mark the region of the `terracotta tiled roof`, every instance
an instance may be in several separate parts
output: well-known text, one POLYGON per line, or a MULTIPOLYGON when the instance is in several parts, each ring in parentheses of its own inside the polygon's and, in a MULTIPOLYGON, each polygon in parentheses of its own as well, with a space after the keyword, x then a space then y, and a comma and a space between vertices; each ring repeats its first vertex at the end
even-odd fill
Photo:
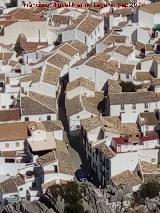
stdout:
POLYGON ((107 159, 110 159, 114 157, 115 155, 115 153, 104 143, 100 143, 102 144, 99 144, 95 146, 94 145, 94 149, 97 149, 104 154, 107 159))
POLYGON ((46 114, 51 114, 55 113, 55 111, 42 104, 28 96, 23 96, 25 97, 21 97, 21 105, 22 115, 31 115, 46 114))
POLYGON ((56 162, 56 156, 54 152, 52 151, 48 153, 39 157, 38 158, 37 160, 38 162, 42 167, 46 165, 54 162, 55 160, 56 162))
POLYGON ((1 193, 7 194, 12 193, 18 192, 18 189, 15 182, 14 182, 13 178, 9 178, 9 179, 1 183, 0 184, 0 189, 1 193))
POLYGON ((15 123, 10 123, 0 124, 0 141, 11 141, 20 140, 24 140, 26 139, 28 135, 27 128, 27 124, 23 122, 19 122, 15 123), (8 133, 9 131, 9 135, 8 133))
POLYGON ((147 4, 140 8, 140 12, 141 11, 152 14, 160 13, 160 2, 155 2, 157 3, 147 4))
POLYGON ((95 95, 95 97, 85 97, 77 96, 69 100, 66 99, 66 108, 67 116, 71 116, 80 112, 84 110, 85 110, 91 113, 91 114, 98 115, 100 113, 98 107, 99 109, 100 104, 103 100, 103 93, 99 92, 96 92, 95 95))
POLYGON ((13 54, 14 53, 8 53, 10 52, 6 53, 8 52, 4 53, 0 53, 0 60, 7 60, 11 59, 11 58, 13 54))
POLYGON ((152 83, 155 85, 160 85, 160 78, 152 78, 152 83))
POLYGON ((78 96, 74 97, 74 98, 70 100, 66 100, 66 110, 67 116, 71 116, 80 112, 84 109, 81 103, 81 99, 80 96, 78 96))
POLYGON ((93 15, 89 15, 78 25, 77 30, 79 30, 89 35, 91 34, 102 21, 102 19, 97 17, 91 16, 93 15))
POLYGON ((32 99, 33 99, 37 101, 41 104, 43 104, 43 105, 48 107, 54 111, 56 111, 56 99, 52 97, 40 94, 41 93, 31 92, 30 90, 29 95, 32 99))
POLYGON ((158 121, 156 117, 154 112, 143 112, 145 113, 140 113, 140 118, 143 118, 144 120, 144 124, 147 125, 157 125, 158 123, 158 121))
POLYGON ((132 47, 121 45, 117 47, 114 51, 122 55, 126 56, 130 55, 133 51, 132 47))
POLYGON ((63 25, 69 25, 71 18, 70 16, 66 16, 65 14, 65 16, 61 15, 53 15, 52 18, 53 23, 54 21, 54 26, 58 27, 59 26, 62 24, 63 25))
POLYGON ((55 54, 47 60, 47 61, 53 65, 54 65, 59 68, 63 68, 64 66, 70 62, 70 59, 67 58, 62 55, 62 54, 57 53, 55 54))
POLYGON ((103 44, 108 44, 106 45, 111 44, 114 42, 119 43, 125 43, 125 42, 127 38, 126 36, 120 35, 114 35, 112 34, 108 36, 103 40, 103 44))
POLYGON ((117 175, 112 177, 111 179, 114 185, 115 184, 117 186, 123 185, 134 186, 142 184, 142 180, 138 175, 138 174, 130 172, 131 171, 127 170, 117 175))
POLYGON ((16 193, 17 192, 18 194, 18 188, 16 188, 25 184, 24 176, 20 175, 16 175, 18 176, 12 177, 1 183, 0 184, 0 191, 5 194, 14 193, 16 193))
POLYGON ((11 121, 15 120, 15 121, 20 119, 21 115, 20 114, 20 109, 13 109, 9 110, 0 110, 0 119, 1 123, 3 121, 11 121))
POLYGON ((86 12, 85 12, 81 14, 77 19, 73 21, 73 24, 72 24, 66 28, 65 27, 64 31, 76 29, 81 31, 89 35, 91 34, 102 21, 102 18, 100 16, 96 16, 90 13, 90 14, 86 12))
POLYGON ((157 101, 156 94, 154 92, 150 91, 145 91, 147 92, 125 92, 118 94, 109 94, 109 101, 111 105, 127 104, 144 103, 156 102, 157 101))
POLYGON ((77 49, 73 47, 72 46, 72 45, 66 43, 60 47, 59 50, 72 57, 73 56, 77 54, 79 52, 78 49, 77 49))
POLYGON ((13 21, 23 20, 36 21, 44 21, 47 19, 40 13, 36 13, 31 9, 18 8, 14 10, 12 10, 12 11, 8 13, 7 19, 13 21))
POLYGON ((140 162, 140 163, 142 171, 142 173, 149 173, 147 174, 152 173, 160 173, 160 170, 158 165, 150 163, 143 161, 140 162))
POLYGON ((60 76, 61 70, 49 65, 46 65, 45 71, 44 74, 43 82, 53 85, 57 86, 56 85, 58 84, 60 76))
POLYGON ((25 51, 27 52, 36 51, 38 49, 43 47, 43 48, 48 46, 48 42, 24 42, 21 44, 21 48, 25 51))
POLYGON ((113 93, 121 93, 122 91, 122 87, 120 86, 120 82, 116 80, 108 80, 108 94, 113 93))
POLYGON ((60 173, 72 175, 74 175, 73 165, 68 151, 66 145, 64 141, 56 140, 56 157, 58 161, 59 174, 60 173))
POLYGON ((136 72, 136 79, 134 80, 141 81, 145 81, 146 80, 150 81, 154 78, 153 77, 149 72, 145 72, 139 71, 141 72, 136 72))
POLYGON ((4 151, 2 152, 1 150, 0 155, 2 157, 14 157, 12 158, 16 157, 16 151, 4 151))
POLYGON ((132 74, 135 66, 134 65, 126 64, 120 64, 120 66, 119 73, 130 74, 132 74))
POLYGON ((114 64, 116 63, 113 61, 108 61, 102 57, 96 56, 92 57, 90 57, 92 58, 88 60, 85 64, 85 65, 93 67, 101 70, 111 75, 114 75, 117 70, 118 72, 118 64, 114 64))
POLYGON ((80 55, 81 55, 87 51, 87 46, 81 42, 77 40, 74 40, 69 42, 74 48, 78 49, 80 55))
POLYGON ((57 121, 42 121, 45 127, 46 131, 50 132, 58 130, 63 130, 64 128, 62 122, 59 120, 55 120, 57 121))
POLYGON ((73 23, 64 29, 64 31, 71 30, 75 29, 83 20, 86 16, 87 14, 87 12, 85 12, 80 15, 74 20, 73 19, 73 23))
POLYGON ((66 89, 66 91, 69 91, 73 89, 81 86, 91 90, 94 91, 95 89, 95 83, 89 80, 82 77, 80 78, 79 78, 73 81, 68 83, 66 89))

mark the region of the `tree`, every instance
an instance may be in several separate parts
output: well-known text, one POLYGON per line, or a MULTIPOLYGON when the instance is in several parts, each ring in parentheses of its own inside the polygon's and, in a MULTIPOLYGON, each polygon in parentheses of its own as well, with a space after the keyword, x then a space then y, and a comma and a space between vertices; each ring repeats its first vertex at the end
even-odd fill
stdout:
POLYGON ((77 183, 73 182, 68 182, 70 183, 60 185, 52 186, 50 187, 50 191, 52 195, 57 195, 61 196, 64 200, 65 209, 65 213, 85 213, 84 206, 83 208, 82 194, 79 190, 77 183))
POLYGON ((126 82, 122 81, 120 84, 120 85, 122 88, 122 92, 135 92, 136 90, 135 85, 131 82, 126 82))
POLYGON ((157 182, 149 182, 145 184, 142 184, 141 188, 140 189, 140 196, 143 198, 150 197, 148 198, 153 198, 159 195, 160 189, 160 184, 157 182))

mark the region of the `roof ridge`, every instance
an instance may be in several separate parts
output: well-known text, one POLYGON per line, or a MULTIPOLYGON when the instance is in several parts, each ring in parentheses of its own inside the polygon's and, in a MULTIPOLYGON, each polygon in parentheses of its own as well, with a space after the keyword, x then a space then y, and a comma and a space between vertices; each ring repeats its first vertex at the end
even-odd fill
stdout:
MULTIPOLYGON (((30 96, 28 95, 29 96, 25 95, 27 97, 35 101, 41 105, 51 110, 56 113, 56 111, 55 111, 49 107, 36 100, 30 96)), ((44 94, 44 96, 45 96, 45 95, 44 94)), ((48 97, 49 97, 49 96, 48 95, 48 97)))
POLYGON ((85 19, 88 18, 89 14, 90 14, 88 9, 86 16, 80 21, 80 22, 76 27, 76 29, 80 26, 85 19))

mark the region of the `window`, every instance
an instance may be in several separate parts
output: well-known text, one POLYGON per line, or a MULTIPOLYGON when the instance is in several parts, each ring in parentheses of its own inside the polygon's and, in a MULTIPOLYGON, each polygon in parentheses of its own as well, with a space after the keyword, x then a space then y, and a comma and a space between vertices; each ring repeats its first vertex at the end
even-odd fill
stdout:
POLYGON ((47 120, 51 120, 51 116, 47 116, 47 120))
POLYGON ((19 147, 19 142, 16 142, 16 147, 19 147))
POLYGON ((87 37, 85 35, 85 45, 87 42, 87 37))
POLYGON ((81 116, 77 116, 77 119, 81 118, 79 117, 81 116))
POLYGON ((58 173, 58 169, 56 165, 55 168, 55 172, 58 173))
POLYGON ((129 79, 129 75, 127 73, 126 75, 126 79, 129 79))
POLYGON ((14 99, 14 95, 11 95, 11 99, 14 99))
POLYGON ((153 158, 152 157, 151 162, 155 162, 155 159, 153 158))
POLYGON ((7 107, 6 106, 2 106, 3 109, 7 107))
POLYGON ((145 103, 145 109, 148 109, 148 103, 145 103))
POLYGON ((24 188, 19 188, 20 191, 24 190, 22 189, 24 188))
POLYGON ((132 107, 133 110, 137 109, 136 108, 136 104, 133 104, 132 107))
POLYGON ((10 158, 7 159, 6 157, 5 162, 6 163, 15 163, 15 159, 8 159, 10 158))
POLYGON ((25 121, 29 121, 29 118, 27 117, 25 117, 25 121))
POLYGON ((5 147, 8 148, 9 148, 9 143, 5 143, 5 147))
POLYGON ((121 104, 121 110, 124 110, 124 104, 121 104))

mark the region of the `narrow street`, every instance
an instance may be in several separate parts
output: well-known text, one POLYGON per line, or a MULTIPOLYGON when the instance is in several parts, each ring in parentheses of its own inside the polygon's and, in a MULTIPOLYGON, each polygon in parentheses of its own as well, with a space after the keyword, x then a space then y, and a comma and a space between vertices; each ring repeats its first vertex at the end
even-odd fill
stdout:
MULTIPOLYGON (((79 169, 84 169, 90 171, 92 171, 91 166, 90 166, 88 161, 86 158, 85 152, 83 146, 82 142, 81 144, 81 140, 80 136, 70 136, 68 123, 66 114, 65 103, 65 88, 64 86, 61 90, 60 96, 59 99, 59 120, 61 120, 64 127, 65 135, 65 141, 67 145, 68 143, 68 148, 72 161, 75 172, 79 169)), ((93 172, 92 177, 92 184, 96 186, 97 188, 99 185, 98 180, 96 175, 93 172)))
POLYGON ((64 89, 62 89, 60 94, 59 103, 59 118, 62 122, 64 127, 65 133, 65 142, 70 145, 69 146, 68 149, 72 159, 75 171, 78 169, 83 168, 88 168, 89 166, 88 162, 85 156, 85 152, 84 151, 83 146, 80 140, 80 137, 76 137, 70 136, 69 132, 69 128, 66 114, 65 103, 65 94, 64 89))

